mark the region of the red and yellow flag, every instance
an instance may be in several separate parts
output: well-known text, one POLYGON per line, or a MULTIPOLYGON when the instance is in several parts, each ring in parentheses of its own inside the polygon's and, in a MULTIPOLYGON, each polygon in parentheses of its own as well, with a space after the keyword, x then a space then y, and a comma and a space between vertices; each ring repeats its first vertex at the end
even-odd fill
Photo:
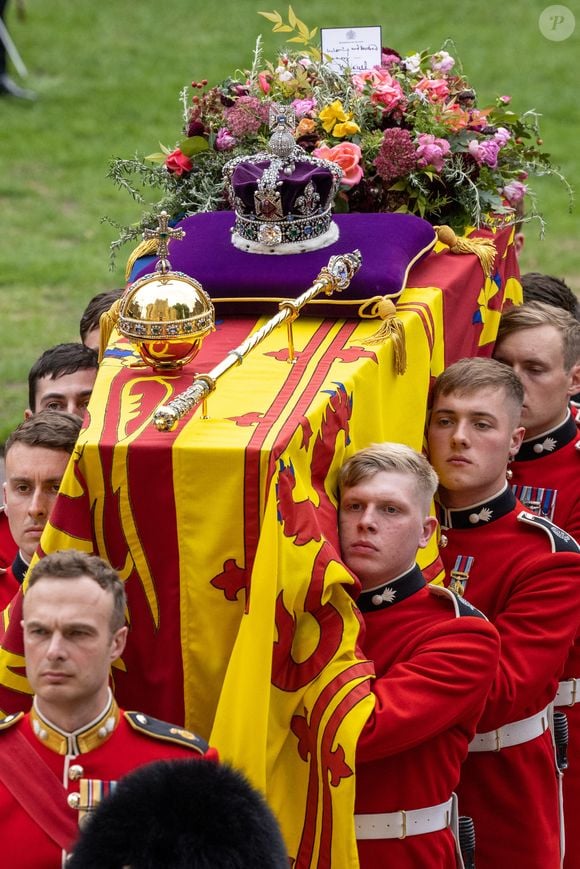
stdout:
MULTIPOLYGON (((128 592, 129 642, 113 672, 118 703, 195 729, 262 789, 279 818, 294 866, 351 869, 358 865, 353 825, 356 741, 372 707, 373 668, 359 648, 361 622, 355 605, 356 581, 341 562, 337 534, 336 472, 347 457, 372 443, 391 440, 422 448, 429 386, 452 356, 444 337, 453 327, 480 353, 487 353, 496 318, 490 316, 517 287, 500 251, 496 293, 489 293, 479 266, 471 269, 479 278, 445 289, 431 283, 404 292, 396 310, 405 331, 407 369, 396 375, 391 342, 366 344, 378 321, 298 319, 293 327, 297 361, 289 364, 285 330, 274 331, 241 364, 222 377, 208 401, 208 419, 197 408, 170 433, 157 431, 151 422, 155 410, 191 384, 194 371, 208 371, 264 321, 233 320, 220 323, 193 364, 173 376, 135 367, 138 357, 130 345, 115 335, 103 360, 85 424, 41 545, 44 552, 73 547, 102 555, 119 571, 128 592)), ((16 599, 13 616, 4 612, 0 670, 0 707, 10 712, 29 704, 16 599)), ((438 575, 436 545, 422 555, 428 578, 438 575)), ((454 257, 441 252, 450 267, 476 257, 454 257)))

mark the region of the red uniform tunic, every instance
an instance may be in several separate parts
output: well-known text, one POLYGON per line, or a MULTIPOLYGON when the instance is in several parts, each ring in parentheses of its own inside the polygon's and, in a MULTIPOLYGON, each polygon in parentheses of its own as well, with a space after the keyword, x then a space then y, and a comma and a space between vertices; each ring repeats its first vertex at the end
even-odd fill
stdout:
POLYGON ((5 507, 0 507, 0 609, 4 609, 9 604, 11 599, 18 589, 18 584, 10 568, 18 550, 18 548, 11 534, 5 507))
MULTIPOLYGON (((33 709, 29 714, 13 717, 0 721, 0 752, 4 734, 16 727, 38 754, 40 760, 49 767, 61 782, 66 795, 79 791, 79 778, 107 781, 115 780, 144 764, 161 759, 189 759, 196 754, 214 759, 218 758, 215 752, 194 735, 139 714, 120 712, 113 698, 99 718, 88 727, 75 734, 66 734, 52 726, 33 709)), ((66 855, 18 802, 4 783, 0 781, 0 836, 3 866, 21 869, 62 869, 66 855)), ((76 809, 70 808, 71 817, 77 820, 80 815, 76 809)))
POLYGON ((15 574, 13 564, 5 568, 0 568, 0 611, 5 609, 11 602, 21 587, 21 582, 15 574))
MULTIPOLYGON (((516 495, 528 510, 545 515, 566 531, 580 543, 580 430, 570 413, 563 424, 539 437, 524 441, 511 467, 513 475, 512 486, 516 495)), ((567 715, 569 732, 568 767, 563 779, 564 799, 564 810, 566 825, 566 855, 564 866, 568 869, 578 869, 580 865, 580 776, 580 690, 577 703, 571 707, 560 707, 567 715)), ((568 658, 563 675, 564 679, 580 678, 580 636, 578 636, 568 658)))
MULTIPOLYGON (((496 498, 463 510, 441 510, 441 525, 449 543, 441 552, 448 576, 463 587, 465 598, 485 613, 497 628, 501 639, 500 665, 476 731, 484 733, 537 714, 552 701, 580 620, 580 549, 573 539, 545 519, 526 513, 507 486, 496 498)), ((533 740, 496 751, 470 753, 463 767, 458 793, 460 813, 472 816, 475 823, 477 869, 556 869, 560 866, 558 788, 551 734, 547 731, 533 740)))
POLYGON ((580 542, 580 430, 570 412, 565 422, 553 430, 533 439, 524 441, 510 468, 513 474, 512 485, 516 495, 527 510, 547 517, 580 542))
POLYGON ((6 568, 11 564, 16 554, 18 549, 17 545, 12 536, 9 525, 6 510, 4 506, 0 506, 0 568, 6 568))
MULTIPOLYGON (((438 805, 448 800, 458 783, 460 768, 497 668, 499 645, 497 632, 483 616, 470 606, 468 616, 457 618, 459 608, 467 605, 444 591, 427 586, 416 566, 412 571, 391 585, 363 593, 358 600, 366 626, 363 650, 374 661, 376 674, 373 690, 376 699, 375 708, 361 735, 357 748, 356 771, 357 776, 355 813, 360 814, 406 811, 438 805), (415 590, 406 596, 412 582, 415 590)), ((405 838, 357 840, 361 869, 376 869, 380 867, 446 869, 456 866, 455 844, 450 829, 405 838)))

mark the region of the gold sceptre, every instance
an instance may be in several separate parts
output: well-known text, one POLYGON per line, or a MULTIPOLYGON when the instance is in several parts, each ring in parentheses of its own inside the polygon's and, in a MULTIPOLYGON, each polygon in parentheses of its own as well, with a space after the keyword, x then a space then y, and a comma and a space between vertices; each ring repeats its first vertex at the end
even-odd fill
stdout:
MULTIPOLYGON (((341 292, 347 288, 360 267, 362 259, 359 249, 349 253, 331 257, 326 267, 322 268, 313 285, 296 299, 282 301, 279 305, 279 312, 235 349, 229 351, 226 357, 208 373, 195 375, 193 384, 167 404, 159 407, 153 416, 153 423, 159 431, 173 431, 179 420, 201 402, 205 403, 207 397, 216 387, 216 381, 231 368, 242 363, 243 359, 281 324, 285 322, 290 323, 294 321, 303 307, 321 293, 329 295, 336 291, 341 292)), ((289 358, 291 362, 294 358, 293 339, 289 333, 289 358)))

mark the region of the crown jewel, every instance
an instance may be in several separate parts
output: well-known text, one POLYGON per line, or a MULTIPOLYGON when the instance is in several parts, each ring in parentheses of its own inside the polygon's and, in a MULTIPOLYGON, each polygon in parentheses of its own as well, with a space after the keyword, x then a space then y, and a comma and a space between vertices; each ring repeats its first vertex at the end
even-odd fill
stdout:
POLYGON ((295 120, 293 107, 272 105, 270 109, 270 126, 272 131, 269 142, 269 150, 252 155, 238 157, 225 164, 223 170, 227 196, 236 216, 232 237, 233 245, 251 253, 296 253, 326 247, 338 239, 338 229, 332 220, 331 207, 342 177, 342 171, 336 163, 311 156, 296 144, 293 134, 295 120))

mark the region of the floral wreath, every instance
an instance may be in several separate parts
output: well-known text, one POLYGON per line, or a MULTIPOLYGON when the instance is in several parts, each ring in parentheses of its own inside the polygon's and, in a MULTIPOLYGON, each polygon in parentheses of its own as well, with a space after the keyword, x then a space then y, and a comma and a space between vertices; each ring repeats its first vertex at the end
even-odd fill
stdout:
POLYGON ((434 53, 426 51, 405 56, 384 47, 380 66, 355 74, 334 71, 314 43, 318 31, 297 18, 290 5, 287 23, 277 11, 258 13, 273 23, 273 31, 286 33, 293 50, 281 52, 274 62, 263 59, 260 36, 254 51, 252 67, 210 88, 205 79, 182 91, 184 132, 176 146, 142 158, 113 160, 109 174, 117 185, 127 189, 138 202, 146 202, 141 192, 127 179, 137 176, 142 184, 163 191, 159 202, 144 213, 139 223, 128 227, 117 226, 122 235, 111 244, 113 255, 122 243, 139 237, 145 228, 155 227, 159 211, 166 210, 174 221, 198 212, 228 209, 221 169, 230 158, 263 150, 267 142, 269 107, 273 102, 292 105, 297 116, 296 140, 306 151, 339 164, 344 173, 334 204, 334 211, 390 211, 414 213, 436 224, 447 224, 460 234, 469 226, 515 222, 522 217, 524 195, 532 202, 531 215, 540 219, 528 181, 529 175, 556 175, 573 195, 568 183, 543 151, 536 111, 514 112, 508 95, 499 96, 491 107, 477 108, 476 93, 462 71, 460 62, 447 51, 451 43, 434 53))

